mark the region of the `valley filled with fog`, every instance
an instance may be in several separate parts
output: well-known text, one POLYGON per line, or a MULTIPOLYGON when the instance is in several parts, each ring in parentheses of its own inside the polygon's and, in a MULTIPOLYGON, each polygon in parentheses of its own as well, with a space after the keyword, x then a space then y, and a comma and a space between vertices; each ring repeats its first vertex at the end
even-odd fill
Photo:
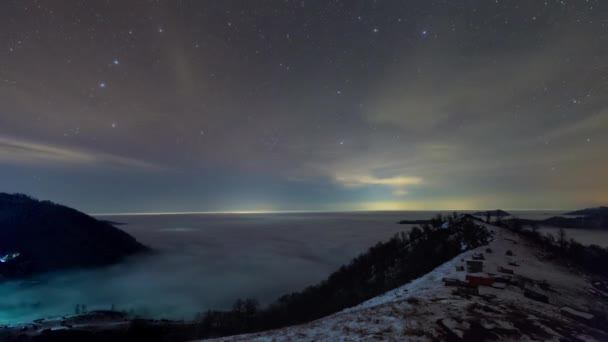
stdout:
MULTIPOLYGON (((265 305, 286 293, 299 290, 322 280, 339 267, 377 242, 388 239, 397 232, 409 230, 412 226, 396 224, 401 219, 413 220, 430 218, 439 212, 371 212, 367 213, 295 213, 273 214, 190 214, 122 216, 104 216, 99 218, 122 224, 118 226, 155 250, 154 254, 132 258, 121 264, 101 269, 50 274, 31 281, 13 281, 0 284, 0 324, 28 321, 42 317, 73 314, 77 304, 85 304, 88 310, 105 309, 128 310, 144 316, 176 319, 189 318, 208 309, 228 309, 237 298, 255 298, 265 305)), ((587 243, 602 235, 601 241, 608 241, 608 233, 604 231, 582 231, 568 230, 569 236, 587 243)), ((529 212, 515 212, 520 218, 542 218, 557 212, 529 212)), ((541 227, 541 232, 552 231, 541 227)))

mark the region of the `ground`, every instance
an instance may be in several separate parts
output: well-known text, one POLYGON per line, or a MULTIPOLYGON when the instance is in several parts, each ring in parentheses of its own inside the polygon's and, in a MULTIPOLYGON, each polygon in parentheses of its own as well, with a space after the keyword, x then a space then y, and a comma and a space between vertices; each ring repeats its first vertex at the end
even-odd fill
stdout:
MULTIPOLYGON (((608 280, 586 275, 576 269, 550 261, 539 247, 531 245, 519 235, 499 227, 487 225, 495 237, 488 245, 463 253, 427 274, 403 286, 348 309, 306 324, 253 334, 233 336, 211 340, 216 342, 259 341, 468 341, 492 340, 523 341, 608 341, 608 280), (501 277, 506 281, 501 288, 482 286, 474 288, 464 286, 467 274, 483 277, 486 281, 501 277), (466 272, 466 261, 481 253, 484 258, 483 272, 472 274, 466 272), (524 290, 534 292, 542 301, 526 297, 524 290), (513 270, 513 276, 499 272, 500 267, 513 270), (591 314, 595 317, 591 320, 576 317, 577 311, 583 316, 591 314), (445 286, 446 277, 459 286, 445 286), (562 313, 564 307, 572 308, 562 313)), ((0 340, 66 341, 67 336, 73 341, 81 341, 79 333, 88 333, 86 341, 95 336, 101 341, 111 340, 116 341, 130 341, 127 330, 136 327, 125 315, 110 311, 91 313, 0 327, 0 340), (121 340, 116 333, 122 331, 121 340)), ((197 334, 195 322, 149 320, 144 322, 151 337, 171 336, 170 341, 184 341, 197 334)))
POLYGON ((589 277, 572 268, 554 263, 546 259, 538 248, 531 245, 518 235, 499 227, 487 225, 494 233, 494 240, 488 245, 464 253, 422 277, 392 291, 330 316, 306 324, 265 332, 221 338, 213 341, 319 341, 402 340, 421 341, 439 340, 456 341, 503 340, 608 341, 608 325, 603 317, 608 311, 608 294, 593 286, 599 279, 589 277), (504 289, 482 286, 478 288, 479 294, 455 293, 458 287, 444 286, 443 278, 453 278, 464 281, 467 273, 465 261, 470 259, 474 253, 483 253, 485 258, 483 276, 488 277, 500 276, 499 267, 513 269, 514 275, 504 289), (596 315, 594 320, 579 322, 560 313, 560 308, 565 306, 596 315), (524 289, 530 289, 547 297, 548 304, 524 296, 524 289), (456 266, 465 266, 465 271, 459 271, 456 266), (507 255, 507 251, 511 251, 513 256, 507 255))

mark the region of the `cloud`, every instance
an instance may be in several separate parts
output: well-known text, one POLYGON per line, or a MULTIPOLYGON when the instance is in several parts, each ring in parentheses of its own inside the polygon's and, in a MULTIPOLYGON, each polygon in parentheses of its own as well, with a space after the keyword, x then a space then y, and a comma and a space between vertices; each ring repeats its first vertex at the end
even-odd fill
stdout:
POLYGON ((158 165, 135 159, 117 155, 83 150, 79 149, 14 138, 5 136, 0 136, 0 163, 16 164, 45 165, 53 164, 57 165, 98 166, 106 166, 124 168, 157 169, 163 169, 158 165))
POLYGON ((237 298, 255 298, 264 305, 274 301, 280 296, 319 282, 375 242, 388 239, 397 232, 408 228, 395 223, 401 214, 362 215, 360 220, 347 218, 340 214, 321 214, 304 217, 300 215, 284 215, 279 221, 272 215, 244 215, 219 221, 206 215, 199 215, 115 217, 116 221, 127 222, 121 228, 156 250, 156 253, 131 258, 122 263, 104 268, 51 273, 42 277, 42 281, 33 286, 24 286, 19 282, 4 281, 0 283, 0 324, 32 321, 40 317, 59 316, 72 313, 76 303, 85 303, 90 310, 115 308, 121 310, 135 310, 136 314, 148 315, 157 318, 189 319, 206 310, 230 308, 237 298), (332 230, 317 222, 329 218, 333 224, 332 230), (282 229, 286 226, 300 226, 305 229, 282 229), (247 235, 247 239, 234 238, 247 235))
MULTIPOLYGON (((578 50, 589 50, 584 41, 569 36, 556 38, 547 43, 548 47, 543 49, 521 49, 517 52, 496 56, 494 50, 486 54, 480 53, 465 59, 453 58, 440 58, 436 56, 461 56, 466 54, 461 47, 446 45, 429 47, 420 50, 405 63, 395 66, 385 79, 377 86, 366 115, 370 122, 380 124, 395 125, 412 134, 427 133, 432 129, 443 129, 447 125, 454 126, 461 121, 488 124, 493 124, 507 118, 512 104, 534 94, 541 88, 559 81, 568 75, 575 74, 580 71, 564 60, 556 57, 571 54, 578 50)), ((569 77, 572 81, 577 81, 577 77, 569 77)), ((543 107, 541 102, 538 106, 543 107)))
POLYGON ((347 186, 356 186, 377 185, 381 185, 393 187, 397 187, 409 185, 416 185, 422 183, 422 178, 416 177, 399 176, 395 177, 383 178, 373 177, 375 176, 362 175, 364 176, 345 176, 337 177, 336 180, 341 183, 347 186))
POLYGON ((397 189, 393 191, 393 195, 396 196, 406 196, 408 193, 409 192, 403 189, 397 189))

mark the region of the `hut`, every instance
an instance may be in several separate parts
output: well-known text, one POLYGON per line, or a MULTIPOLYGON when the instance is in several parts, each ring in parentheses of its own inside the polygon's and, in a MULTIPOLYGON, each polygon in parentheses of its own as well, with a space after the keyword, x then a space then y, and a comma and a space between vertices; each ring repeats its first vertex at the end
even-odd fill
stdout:
POLYGON ((466 281, 470 284, 481 286, 491 286, 495 283, 495 279, 491 277, 487 276, 477 275, 476 276, 472 275, 466 275, 466 281))
POLYGON ((472 255, 472 259, 475 260, 485 260, 485 258, 483 254, 484 253, 475 253, 472 255))

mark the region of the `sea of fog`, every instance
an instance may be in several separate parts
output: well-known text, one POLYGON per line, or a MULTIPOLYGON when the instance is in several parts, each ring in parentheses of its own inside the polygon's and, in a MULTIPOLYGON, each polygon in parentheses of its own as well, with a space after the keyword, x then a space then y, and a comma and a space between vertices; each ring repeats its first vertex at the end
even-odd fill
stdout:
MULTIPOLYGON (((104 309, 132 310, 143 316, 178 319, 191 318, 197 313, 212 309, 229 308, 237 298, 255 298, 263 304, 271 302, 283 294, 300 290, 325 278, 333 271, 377 242, 388 239, 399 231, 410 230, 412 226, 396 224, 400 220, 428 219, 439 212, 409 212, 240 214, 197 214, 106 216, 99 218, 123 224, 117 226, 157 251, 154 255, 135 257, 119 265, 96 270, 74 271, 47 275, 36 282, 7 282, 0 284, 0 324, 29 321, 39 318, 74 313, 76 304, 85 304, 89 310, 104 309)), ((581 242, 608 243, 608 232, 594 232, 592 237, 585 231, 581 242)), ((538 219, 554 215, 559 212, 537 212, 515 212, 520 217, 538 219)), ((567 232, 576 239, 576 230, 567 232)))

